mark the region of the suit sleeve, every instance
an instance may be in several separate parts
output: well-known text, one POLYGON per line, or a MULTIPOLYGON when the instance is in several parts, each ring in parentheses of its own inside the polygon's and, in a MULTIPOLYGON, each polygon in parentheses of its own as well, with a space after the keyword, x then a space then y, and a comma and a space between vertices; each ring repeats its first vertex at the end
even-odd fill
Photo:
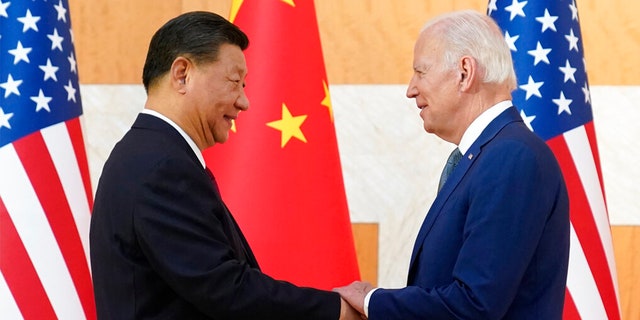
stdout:
POLYGON ((370 319, 498 319, 504 316, 517 293, 520 283, 534 256, 559 191, 563 186, 555 161, 549 158, 549 154, 517 141, 503 141, 486 149, 474 164, 473 175, 464 179, 472 179, 454 191, 456 195, 457 208, 463 208, 467 213, 462 232, 462 244, 455 263, 450 283, 439 287, 426 288, 414 286, 398 289, 379 289, 372 295, 369 307, 370 319))
POLYGON ((211 182, 202 169, 188 162, 168 158, 153 169, 137 195, 137 204, 134 215, 134 227, 141 249, 151 265, 176 293, 191 303, 202 312, 214 318, 223 319, 302 319, 338 319, 340 304, 339 294, 308 288, 299 288, 287 282, 275 280, 246 264, 235 259, 230 244, 223 231, 219 217, 223 209, 213 190, 211 182))

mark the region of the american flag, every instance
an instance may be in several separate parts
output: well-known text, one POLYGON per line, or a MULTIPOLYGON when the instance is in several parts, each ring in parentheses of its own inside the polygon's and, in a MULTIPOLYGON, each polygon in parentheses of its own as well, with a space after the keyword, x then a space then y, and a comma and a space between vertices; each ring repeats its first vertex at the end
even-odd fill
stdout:
POLYGON ((611 234, 604 194, 587 76, 577 6, 574 0, 531 0, 527 1, 509 0, 490 0, 487 12, 501 26, 506 41, 511 49, 518 81, 518 89, 513 92, 513 100, 526 124, 549 144, 559 161, 569 190, 571 225, 571 243, 564 315, 564 319, 620 319, 619 298, 611 234))
POLYGON ((88 167, 80 121, 82 111, 77 68, 67 0, 0 0, 0 319, 92 319, 96 318, 89 265, 88 234, 92 197, 88 167))

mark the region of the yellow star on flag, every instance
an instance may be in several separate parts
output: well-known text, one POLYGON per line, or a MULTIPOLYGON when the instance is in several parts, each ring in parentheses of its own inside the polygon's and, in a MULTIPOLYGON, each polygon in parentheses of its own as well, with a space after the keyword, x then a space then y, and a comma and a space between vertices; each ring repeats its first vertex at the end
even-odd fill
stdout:
POLYGON ((292 137, 294 137, 306 143, 307 141, 305 137, 300 128, 303 123, 306 119, 308 115, 296 116, 292 116, 286 105, 283 102, 282 107, 282 118, 283 119, 267 123, 267 126, 281 131, 281 148, 285 148, 284 147, 292 137))
POLYGON ((295 5, 294 0, 282 0, 282 2, 283 2, 290 5, 290 6, 295 7, 295 5))
POLYGON ((330 115, 330 116, 332 123, 334 119, 333 116, 333 111, 330 97, 330 93, 327 85, 325 81, 323 79, 323 86, 325 94, 325 97, 320 104, 328 108, 330 115))

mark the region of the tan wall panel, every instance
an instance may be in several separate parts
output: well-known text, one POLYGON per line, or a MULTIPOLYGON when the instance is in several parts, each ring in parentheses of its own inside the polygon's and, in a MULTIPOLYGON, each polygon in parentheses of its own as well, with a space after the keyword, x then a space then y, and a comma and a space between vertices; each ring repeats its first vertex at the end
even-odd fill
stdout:
POLYGON ((214 12, 224 17, 229 18, 229 16, 231 5, 232 0, 217 0, 213 1, 209 0, 182 0, 182 11, 185 12, 193 11, 197 11, 201 10, 214 12))
POLYGON ((377 286, 378 274, 378 246, 379 232, 377 223, 353 223, 352 228, 357 258, 359 266, 361 279, 370 283, 375 286, 377 286))
POLYGON ((375 84, 408 83, 412 70, 412 58, 414 42, 421 28, 427 19, 440 13, 457 9, 474 9, 486 11, 487 0, 443 1, 407 0, 403 1, 380 1, 358 0, 342 1, 336 0, 326 1, 315 1, 329 82, 333 84, 375 84))
POLYGON ((618 275, 620 299, 622 319, 640 319, 640 304, 637 303, 640 299, 640 226, 612 226, 612 233, 614 245, 614 249, 618 275))
POLYGON ((142 68, 146 56, 146 52, 151 36, 161 24, 181 11, 181 2, 171 1, 141 0, 132 1, 128 0, 90 0, 70 0, 69 4, 74 34, 80 79, 81 83, 87 84, 92 83, 108 84, 115 83, 141 83, 142 68))
MULTIPOLYGON (((329 82, 333 84, 382 83, 406 83, 410 76, 413 43, 422 24, 429 18, 447 11, 467 8, 486 11, 487 0, 429 1, 419 0, 387 1, 351 0, 323 0, 315 1, 329 82)), ((182 12, 196 10, 209 10, 228 17, 232 0, 207 1, 202 0, 164 1, 142 0, 135 1, 117 0, 110 1, 102 0, 87 1, 70 0, 70 4, 82 83, 139 83, 141 70, 149 39, 155 30, 168 19, 182 12)), ((585 55, 589 68, 589 77, 592 85, 625 85, 640 84, 640 79, 634 71, 633 58, 640 53, 640 22, 633 14, 640 11, 640 2, 584 0, 579 3, 581 26, 584 36, 585 55)))
POLYGON ((580 0, 578 5, 579 15, 584 40, 585 52, 585 58, 587 62, 589 80, 591 85, 640 85, 640 71, 635 60, 640 54, 640 20, 636 17, 640 10, 640 2, 625 0, 604 1, 600 0, 580 0))

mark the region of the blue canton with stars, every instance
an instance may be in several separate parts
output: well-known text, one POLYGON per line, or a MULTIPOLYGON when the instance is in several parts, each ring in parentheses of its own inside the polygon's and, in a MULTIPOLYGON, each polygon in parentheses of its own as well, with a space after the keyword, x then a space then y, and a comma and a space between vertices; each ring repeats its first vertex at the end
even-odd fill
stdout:
POLYGON ((490 0, 488 7, 487 14, 493 18, 503 30, 505 38, 511 50, 518 82, 518 89, 513 92, 513 102, 520 111, 522 117, 529 128, 545 140, 550 139, 592 121, 591 99, 583 54, 583 48, 576 3, 572 0, 531 0, 527 1, 509 0, 490 0))
POLYGON ((44 128, 80 116, 82 112, 77 68, 67 0, 0 0, 0 147, 44 128))

